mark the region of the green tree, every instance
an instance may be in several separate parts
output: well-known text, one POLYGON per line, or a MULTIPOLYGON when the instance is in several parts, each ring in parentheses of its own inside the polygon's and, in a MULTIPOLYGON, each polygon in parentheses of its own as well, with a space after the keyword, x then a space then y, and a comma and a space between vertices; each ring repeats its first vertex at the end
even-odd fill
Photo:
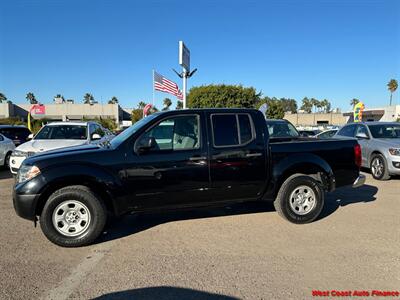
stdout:
POLYGON ((222 84, 218 85, 211 85, 192 87, 187 95, 188 107, 193 108, 205 108, 209 107, 230 108, 253 108, 260 99, 260 93, 256 92, 255 88, 251 87, 244 87, 240 85, 229 85, 222 84))
POLYGON ((354 98, 350 101, 350 105, 354 108, 356 104, 357 105, 360 101, 360 100, 356 98, 354 98))
POLYGON ((282 106, 285 112, 297 113, 297 103, 295 99, 280 98, 279 101, 281 101, 282 106))
POLYGON ((176 110, 177 108, 177 110, 182 109, 183 109, 183 101, 179 100, 177 100, 176 110))
POLYGON ((305 111, 307 113, 311 113, 312 111, 313 103, 312 105, 311 100, 306 97, 304 97, 302 101, 302 103, 301 110, 305 111))
POLYGON ((118 100, 117 97, 113 96, 108 102, 108 104, 118 104, 118 100))
POLYGON ((131 113, 131 117, 132 123, 133 124, 140 120, 141 118, 142 120, 143 114, 143 110, 139 108, 135 109, 133 109, 131 113))
POLYGON ((166 97, 163 101, 163 107, 162 111, 168 111, 170 107, 172 104, 172 103, 171 99, 167 98, 166 97))
POLYGON ((266 113, 267 118, 270 119, 282 119, 284 116, 285 112, 281 101, 277 100, 272 100, 267 103, 268 107, 266 113))
POLYGON ((314 98, 311 98, 310 101, 312 105, 312 107, 314 111, 315 112, 316 112, 316 108, 318 108, 320 104, 320 101, 314 98))
POLYGON ((28 100, 30 104, 37 104, 38 102, 35 97, 35 96, 32 92, 28 92, 26 96, 27 102, 28 100))
POLYGON ((93 95, 89 93, 85 93, 84 98, 83 96, 83 100, 84 104, 90 104, 94 103, 95 100, 94 99, 93 95))
POLYGON ((7 101, 7 97, 5 96, 6 95, 0 92, 0 103, 5 102, 7 101))
POLYGON ((393 93, 397 90, 398 86, 398 84, 397 80, 393 79, 391 79, 387 85, 388 89, 390 92, 390 105, 392 105, 392 97, 393 93))

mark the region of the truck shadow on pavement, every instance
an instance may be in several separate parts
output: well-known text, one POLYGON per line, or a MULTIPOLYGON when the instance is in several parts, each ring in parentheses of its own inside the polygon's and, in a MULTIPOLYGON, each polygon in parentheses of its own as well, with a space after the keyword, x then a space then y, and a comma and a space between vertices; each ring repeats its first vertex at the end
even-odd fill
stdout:
POLYGON ((10 171, 10 170, 7 169, 3 167, 0 167, 0 180, 3 179, 9 179, 13 177, 10 171))
MULTIPOLYGON (((229 206, 186 210, 178 211, 172 211, 152 213, 142 213, 127 215, 118 219, 114 218, 109 221, 103 234, 95 243, 100 243, 117 239, 137 233, 162 224, 170 222, 205 218, 229 216, 258 213, 275 212, 272 202, 264 202, 258 201, 254 202, 239 203, 229 206)), ((339 207, 343 207, 348 205, 362 202, 366 203, 376 200, 375 196, 379 188, 370 185, 364 185, 356 189, 349 187, 341 188, 332 193, 327 194, 325 200, 325 207, 317 221, 327 217, 336 211, 339 207)))
POLYGON ((377 200, 375 196, 379 188, 369 185, 365 184, 358 188, 346 187, 337 189, 337 190, 331 193, 326 194, 325 202, 325 206, 318 220, 322 219, 330 215, 336 211, 339 207, 343 207, 351 204, 363 202, 369 202, 377 200))
POLYGON ((115 292, 106 294, 92 299, 98 300, 127 299, 157 299, 161 300, 182 299, 192 300, 194 299, 217 300, 233 300, 240 299, 235 297, 201 291, 192 289, 176 287, 164 286, 157 287, 152 287, 135 289, 123 291, 115 292))

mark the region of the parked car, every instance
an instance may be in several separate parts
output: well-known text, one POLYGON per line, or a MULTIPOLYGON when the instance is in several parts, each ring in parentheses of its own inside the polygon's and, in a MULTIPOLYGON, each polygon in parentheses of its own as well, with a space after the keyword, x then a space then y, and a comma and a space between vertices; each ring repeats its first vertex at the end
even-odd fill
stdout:
POLYGON ((267 119, 266 122, 268 130, 269 136, 271 139, 290 138, 299 138, 300 136, 299 132, 297 130, 289 121, 282 119, 267 119))
POLYGON ((318 133, 322 132, 319 130, 300 130, 298 131, 300 135, 300 136, 305 137, 315 137, 318 133))
POLYGON ((0 135, 0 166, 3 166, 7 168, 8 169, 9 168, 9 164, 10 158, 12 152, 15 148, 15 146, 12 140, 8 138, 1 134, 0 135))
POLYGON ((328 130, 318 133, 316 136, 315 134, 315 138, 320 139, 329 139, 333 137, 338 131, 338 129, 330 129, 332 130, 328 130))
POLYGON ((156 113, 144 118, 114 138, 108 143, 61 149, 32 156, 25 160, 18 171, 13 196, 14 208, 19 216, 36 222, 39 215, 42 231, 49 240, 58 245, 72 247, 90 244, 100 235, 105 225, 108 214, 120 215, 130 212, 139 212, 213 206, 246 201, 273 201, 277 212, 288 221, 299 224, 311 222, 319 216, 324 206, 324 193, 346 185, 360 186, 365 180, 365 176, 360 175, 361 153, 357 140, 295 140, 271 143, 264 116, 260 111, 251 109, 194 109, 190 110, 175 110, 156 113))
POLYGON ((390 179, 391 175, 400 175, 400 123, 394 122, 365 122, 361 123, 356 123, 348 124, 338 131, 335 137, 345 138, 348 137, 357 138, 362 150, 362 166, 371 170, 371 173, 374 178, 380 180, 386 180, 390 179))
POLYGON ((33 139, 17 147, 10 157, 10 168, 12 173, 16 174, 21 164, 25 159, 38 153, 56 149, 93 143, 103 142, 111 139, 113 135, 99 124, 95 122, 55 122, 45 125, 33 138, 33 134, 31 137, 33 139))
POLYGON ((15 146, 19 146, 19 145, 24 143, 29 140, 29 134, 30 136, 31 132, 29 129, 24 126, 14 125, 0 125, 0 134, 1 134, 9 139, 11 139, 15 145, 15 146))

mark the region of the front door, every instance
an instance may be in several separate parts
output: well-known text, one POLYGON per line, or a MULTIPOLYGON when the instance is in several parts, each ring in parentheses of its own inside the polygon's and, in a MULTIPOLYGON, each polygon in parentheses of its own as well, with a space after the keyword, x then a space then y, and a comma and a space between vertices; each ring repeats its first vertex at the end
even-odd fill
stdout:
POLYGON ((360 134, 366 134, 364 135, 368 138, 357 138, 359 143, 361 147, 362 157, 362 166, 367 167, 369 167, 368 158, 368 151, 369 147, 370 139, 369 133, 365 125, 359 124, 358 124, 356 129, 355 132, 355 137, 356 137, 360 134))
POLYGON ((156 207, 181 206, 188 206, 206 201, 209 185, 209 170, 206 138, 205 131, 200 129, 204 123, 203 114, 184 114, 176 116, 167 117, 156 124, 140 136, 135 143, 135 147, 145 140, 153 137, 156 143, 151 149, 144 152, 130 151, 125 173, 126 187, 130 192, 132 204, 132 208, 137 209, 156 207))

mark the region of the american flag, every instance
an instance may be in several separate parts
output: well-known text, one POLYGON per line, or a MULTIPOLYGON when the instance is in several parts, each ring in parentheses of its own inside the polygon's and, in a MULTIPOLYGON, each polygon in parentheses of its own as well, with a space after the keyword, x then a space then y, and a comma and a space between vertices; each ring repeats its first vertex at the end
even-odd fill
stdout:
POLYGON ((183 97, 182 91, 181 91, 176 83, 164 77, 156 72, 154 72, 154 79, 153 77, 154 85, 154 90, 160 91, 164 92, 169 93, 175 96, 182 101, 183 97))

